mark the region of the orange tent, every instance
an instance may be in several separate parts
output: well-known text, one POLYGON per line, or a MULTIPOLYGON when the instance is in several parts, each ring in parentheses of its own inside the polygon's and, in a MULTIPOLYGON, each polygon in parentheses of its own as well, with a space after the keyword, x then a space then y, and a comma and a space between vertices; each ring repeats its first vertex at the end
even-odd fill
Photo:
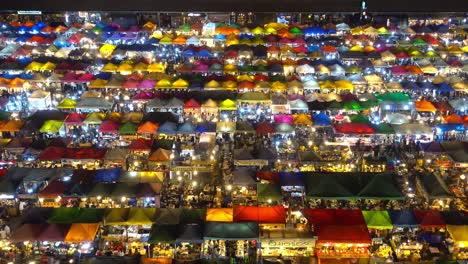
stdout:
MULTIPOLYGON (((451 114, 451 115, 444 117, 445 122, 451 124, 460 124, 464 123, 462 118, 456 114, 451 114)), ((1 131, 1 127, 0 129, 1 131)))
POLYGON ((160 148, 155 151, 149 156, 148 161, 159 162, 166 162, 170 161, 171 157, 170 159, 171 152, 172 151, 160 148))
POLYGON ((20 120, 10 120, 0 125, 0 132, 19 132, 22 127, 23 127, 24 123, 24 121, 20 120))
POLYGON ((147 121, 138 127, 137 132, 139 134, 156 134, 158 130, 159 126, 157 123, 153 123, 149 121, 147 121))
POLYGON ((326 45, 322 47, 322 52, 327 53, 336 53, 337 51, 335 47, 327 45, 326 45))
POLYGON ((233 222, 233 208, 208 208, 207 210, 206 217, 206 221, 209 222, 233 222))
POLYGON ((406 66, 406 69, 409 74, 418 75, 423 74, 423 71, 418 67, 414 65, 408 65, 410 66, 406 66))
POLYGON ((435 112, 437 109, 432 103, 424 99, 421 101, 419 101, 415 102, 415 106, 417 111, 422 112, 435 112))
POLYGON ((65 237, 65 242, 73 242, 77 243, 84 242, 92 242, 95 238, 96 235, 99 228, 99 224, 95 223, 90 224, 80 223, 76 223, 72 224, 66 236, 65 237))

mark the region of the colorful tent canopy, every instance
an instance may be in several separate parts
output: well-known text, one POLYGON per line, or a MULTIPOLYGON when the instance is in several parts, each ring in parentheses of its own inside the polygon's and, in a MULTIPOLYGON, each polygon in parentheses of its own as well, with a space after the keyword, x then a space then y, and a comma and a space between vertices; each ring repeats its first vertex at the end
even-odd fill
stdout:
POLYGON ((233 222, 233 215, 234 213, 232 208, 208 208, 206 214, 206 221, 209 222, 233 222))
POLYGON ((329 225, 319 227, 317 235, 318 238, 317 243, 321 244, 336 243, 340 243, 349 244, 353 243, 360 244, 371 244, 371 239, 368 231, 365 225, 353 225, 347 226, 329 225))
POLYGON ((248 222, 271 223, 285 223, 286 219, 286 209, 281 206, 262 207, 246 206, 234 206, 233 212, 234 222, 248 222))
POLYGON ((366 222, 368 228, 375 229, 393 229, 393 224, 392 224, 390 216, 387 211, 362 211, 363 216, 366 222))
POLYGON ((99 224, 89 224, 79 223, 75 223, 73 224, 72 224, 66 236, 65 237, 65 242, 72 242, 77 243, 86 242, 90 242, 94 241, 96 235, 99 228, 99 224))
POLYGON ((259 228, 257 223, 250 222, 238 223, 223 223, 209 222, 205 224, 204 233, 204 239, 207 240, 253 240, 258 239, 259 232, 259 228))

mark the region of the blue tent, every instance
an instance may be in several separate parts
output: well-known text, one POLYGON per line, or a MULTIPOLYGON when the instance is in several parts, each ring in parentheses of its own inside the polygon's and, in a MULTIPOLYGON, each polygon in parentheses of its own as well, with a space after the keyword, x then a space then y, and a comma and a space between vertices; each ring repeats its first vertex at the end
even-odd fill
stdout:
POLYGON ((243 33, 244 34, 240 34, 239 37, 240 41, 242 39, 247 39, 251 40, 254 38, 252 37, 254 36, 250 35, 243 33))
POLYGON ((317 51, 321 52, 321 48, 318 46, 309 46, 308 49, 309 52, 313 52, 317 51))
POLYGON ((19 43, 24 42, 25 42, 30 39, 30 35, 28 34, 29 35, 24 35, 17 38, 16 38, 15 42, 19 43))
POLYGON ((150 38, 144 43, 147 44, 151 45, 155 45, 159 44, 160 39, 156 38, 150 38))
POLYGON ((396 227, 416 227, 419 225, 418 224, 414 216, 412 211, 408 210, 399 211, 393 210, 389 210, 388 212, 392 221, 393 225, 396 227))
POLYGON ((322 28, 315 26, 313 27, 309 27, 302 30, 303 34, 308 35, 321 35, 326 34, 326 30, 325 30, 322 28))
POLYGON ((227 40, 226 39, 226 36, 222 34, 217 34, 214 38, 214 40, 223 41, 227 40))
POLYGON ((195 134, 196 131, 194 126, 193 124, 189 122, 186 122, 184 123, 178 127, 177 133, 180 134, 195 134))
POLYGON ((158 134, 176 134, 177 128, 177 124, 173 122, 167 121, 160 126, 158 130, 158 134))
POLYGON ((402 83, 404 89, 411 90, 419 90, 422 88, 419 86, 414 82, 405 82, 407 83, 402 83))
POLYGON ((313 123, 314 125, 323 126, 327 126, 332 125, 332 123, 330 119, 326 114, 321 113, 319 114, 314 114, 312 117, 313 123))
POLYGON ((96 182, 115 182, 120 177, 121 171, 120 169, 99 169, 101 170, 96 170, 96 174, 94 180, 96 182))
POLYGON ((279 174, 280 184, 282 186, 304 186, 304 182, 302 173, 288 172, 282 172, 279 174))
POLYGON ((437 91, 442 92, 454 92, 455 90, 450 84, 443 82, 444 83, 440 83, 437 88, 437 91))
POLYGON ((419 89, 426 90, 433 90, 437 89, 432 83, 428 82, 418 82, 417 85, 421 88, 419 89))
POLYGON ((102 72, 101 72, 94 77, 97 79, 109 80, 112 76, 112 73, 102 72))
POLYGON ((186 57, 194 57, 196 53, 193 49, 187 49, 183 51, 183 56, 186 57))
POLYGON ((216 132, 216 123, 212 122, 204 122, 199 124, 198 125, 196 129, 196 130, 201 133, 206 132, 216 132))
POLYGON ((210 57, 212 55, 211 51, 204 49, 201 50, 196 53, 197 58, 198 57, 210 57))
POLYGON ((465 131, 466 129, 466 127, 462 124, 440 124, 436 126, 436 131, 439 132, 458 131, 465 131))

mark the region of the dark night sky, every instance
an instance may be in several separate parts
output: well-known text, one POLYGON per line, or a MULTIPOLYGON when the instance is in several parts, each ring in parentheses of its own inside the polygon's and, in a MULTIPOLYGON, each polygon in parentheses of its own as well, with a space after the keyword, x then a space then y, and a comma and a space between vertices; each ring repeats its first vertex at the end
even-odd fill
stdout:
MULTIPOLYGON (((360 4, 360 0, 1 0, 0 10, 6 11, 25 10, 58 11, 143 11, 210 12, 250 11, 257 12, 354 12, 359 11, 360 4)), ((367 0, 367 3, 369 12, 393 12, 397 13, 408 12, 421 12, 425 13, 442 12, 468 12, 468 0, 367 0)))

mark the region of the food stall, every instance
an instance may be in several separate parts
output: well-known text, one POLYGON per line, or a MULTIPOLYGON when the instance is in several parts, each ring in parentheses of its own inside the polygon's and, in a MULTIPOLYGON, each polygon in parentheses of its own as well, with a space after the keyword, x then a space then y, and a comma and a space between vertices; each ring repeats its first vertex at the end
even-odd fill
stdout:
POLYGON ((392 210, 388 211, 394 227, 391 237, 391 243, 394 250, 399 261, 406 260, 420 260, 421 256, 420 253, 422 249, 422 244, 418 242, 416 234, 416 230, 419 226, 415 217, 412 211, 407 210, 397 211, 392 210))

